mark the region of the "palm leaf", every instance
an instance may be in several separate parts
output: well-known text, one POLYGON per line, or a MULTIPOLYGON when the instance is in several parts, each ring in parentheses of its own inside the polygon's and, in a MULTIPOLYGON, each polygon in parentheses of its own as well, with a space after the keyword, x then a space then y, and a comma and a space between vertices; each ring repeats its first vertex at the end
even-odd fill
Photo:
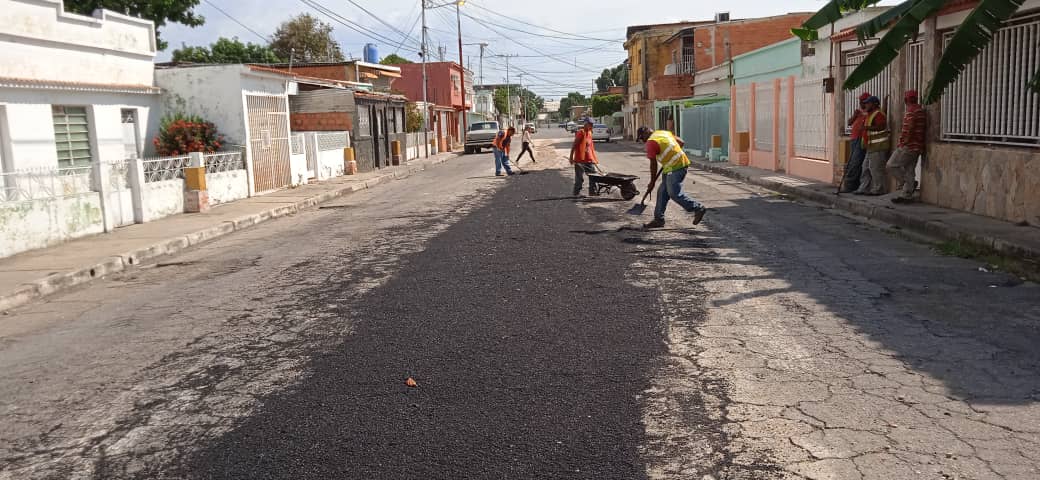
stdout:
POLYGON ((882 0, 831 0, 804 23, 801 30, 816 30, 839 20, 844 16, 845 12, 860 10, 880 2, 882 0))
POLYGON ((1035 75, 1029 84, 1029 87, 1036 93, 1040 94, 1040 70, 1039 68, 1035 75))
POLYGON ((858 40, 862 45, 869 38, 873 37, 880 32, 888 28, 891 23, 897 20, 907 13, 911 8, 917 4, 921 0, 908 0, 889 9, 877 16, 855 27, 858 40))
POLYGON ((846 90, 852 90, 872 79, 882 72, 897 56, 909 39, 917 35, 920 25, 925 19, 939 11, 949 0, 917 0, 916 4, 903 15, 880 40, 870 52, 848 77, 842 87, 846 90))
MULTIPOLYGON (((924 100, 927 105, 938 100, 949 85, 953 83, 966 68, 991 41, 995 32, 1002 26, 1003 22, 1012 16, 1026 0, 982 0, 961 24, 955 32, 941 57, 934 77, 927 87, 927 93, 924 100)), ((1035 79, 1030 84, 1031 88, 1038 88, 1036 84, 1040 79, 1035 79)))

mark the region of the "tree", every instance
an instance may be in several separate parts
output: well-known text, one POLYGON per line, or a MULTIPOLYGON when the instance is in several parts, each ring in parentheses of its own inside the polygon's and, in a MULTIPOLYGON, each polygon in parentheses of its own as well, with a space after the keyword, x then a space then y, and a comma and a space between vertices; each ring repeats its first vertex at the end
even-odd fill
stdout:
MULTIPOLYGON (((922 22, 957 0, 906 0, 872 19, 859 25, 855 28, 858 39, 862 42, 887 29, 885 33, 860 64, 848 76, 843 86, 845 90, 852 90, 880 74, 897 56, 899 52, 911 38, 916 37, 922 22)), ((928 84, 923 99, 927 105, 938 101, 946 90, 975 58, 992 40, 994 32, 1021 7, 1025 0, 982 0, 956 29, 940 59, 933 80, 928 84)), ((881 0, 831 0, 793 33, 805 41, 818 40, 818 29, 836 22, 849 13, 860 10, 875 4, 881 0)), ((1034 91, 1040 93, 1040 70, 1037 70, 1028 86, 1034 91)))
POLYGON ((598 91, 607 91, 610 86, 626 86, 628 83, 628 68, 626 64, 623 63, 613 68, 604 69, 600 76, 595 81, 598 91))
POLYGON ((623 95, 600 95, 591 97, 592 116, 597 117, 609 116, 617 112, 621 111, 623 102, 623 95))
POLYGON ((569 118, 571 106, 585 106, 589 105, 589 100, 582 94, 578 92, 571 92, 566 97, 561 99, 560 104, 560 109, 559 111, 562 118, 569 118))
POLYGON ((333 29, 330 25, 319 20, 309 14, 305 13, 290 19, 282 23, 275 32, 270 47, 278 57, 287 59, 291 58, 298 63, 322 62, 339 62, 345 60, 340 47, 331 34, 333 29))
POLYGON ((419 132, 423 130, 423 114, 414 102, 410 102, 406 104, 406 132, 419 132))
POLYGON ((379 63, 383 65, 409 64, 414 62, 407 59, 396 54, 390 54, 382 59, 379 63))
POLYGON ((64 7, 66 11, 90 16, 95 10, 102 8, 125 14, 150 20, 155 23, 157 48, 164 51, 168 45, 160 38, 159 31, 169 22, 177 23, 193 27, 202 25, 206 21, 204 17, 195 13, 193 9, 199 5, 200 0, 64 0, 64 7))
POLYGON ((544 99, 527 89, 517 86, 513 86, 509 88, 503 87, 497 88, 494 93, 494 104, 496 109, 501 113, 505 113, 509 111, 506 99, 508 94, 514 98, 520 98, 521 102, 520 108, 514 109, 513 113, 526 118, 530 115, 536 115, 544 106, 544 99))
POLYGON ((172 60, 176 62, 211 63, 224 64, 247 63, 282 63, 284 59, 279 58, 269 46, 241 42, 238 38, 229 39, 222 37, 208 47, 196 46, 183 46, 179 49, 173 51, 172 60))

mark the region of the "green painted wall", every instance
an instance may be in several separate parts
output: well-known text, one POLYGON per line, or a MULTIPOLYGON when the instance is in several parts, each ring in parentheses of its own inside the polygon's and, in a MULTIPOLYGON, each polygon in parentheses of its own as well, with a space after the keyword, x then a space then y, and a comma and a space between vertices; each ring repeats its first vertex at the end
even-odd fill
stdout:
POLYGON ((802 73, 801 56, 801 40, 797 38, 792 39, 770 45, 733 58, 733 71, 735 83, 739 85, 754 82, 760 83, 790 76, 800 77, 802 73))

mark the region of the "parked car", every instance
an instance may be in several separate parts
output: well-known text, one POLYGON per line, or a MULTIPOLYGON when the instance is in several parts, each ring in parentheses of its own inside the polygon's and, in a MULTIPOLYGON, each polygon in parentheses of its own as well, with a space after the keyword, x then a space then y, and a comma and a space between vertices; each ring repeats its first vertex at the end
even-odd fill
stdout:
POLYGON ((571 133, 575 132, 578 128, 578 124, 574 123, 576 122, 571 121, 566 124, 566 130, 571 133))
POLYGON ((500 130, 499 122, 490 121, 492 122, 480 122, 472 124, 466 134, 464 149, 464 154, 481 153, 481 149, 491 149, 493 140, 500 130))
POLYGON ((567 123, 566 122, 562 122, 558 124, 558 126, 559 128, 564 129, 567 127, 567 123))
POLYGON ((593 125, 592 134, 593 141, 601 140, 609 143, 611 139, 610 129, 606 125, 597 123, 593 125))
POLYGON ((532 133, 537 133, 537 128, 535 124, 533 123, 527 123, 525 126, 525 128, 530 129, 532 133))

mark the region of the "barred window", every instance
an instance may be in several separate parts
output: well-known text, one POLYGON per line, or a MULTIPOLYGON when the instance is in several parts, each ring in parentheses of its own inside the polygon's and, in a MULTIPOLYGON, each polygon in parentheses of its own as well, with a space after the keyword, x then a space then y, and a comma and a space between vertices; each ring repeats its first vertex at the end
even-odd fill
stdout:
POLYGON ((54 127, 56 148, 59 167, 72 167, 88 165, 92 163, 88 116, 85 107, 52 106, 52 114, 54 127))
POLYGON ((366 137, 371 136, 371 124, 369 108, 367 105, 358 105, 358 132, 359 136, 364 136, 366 137))

